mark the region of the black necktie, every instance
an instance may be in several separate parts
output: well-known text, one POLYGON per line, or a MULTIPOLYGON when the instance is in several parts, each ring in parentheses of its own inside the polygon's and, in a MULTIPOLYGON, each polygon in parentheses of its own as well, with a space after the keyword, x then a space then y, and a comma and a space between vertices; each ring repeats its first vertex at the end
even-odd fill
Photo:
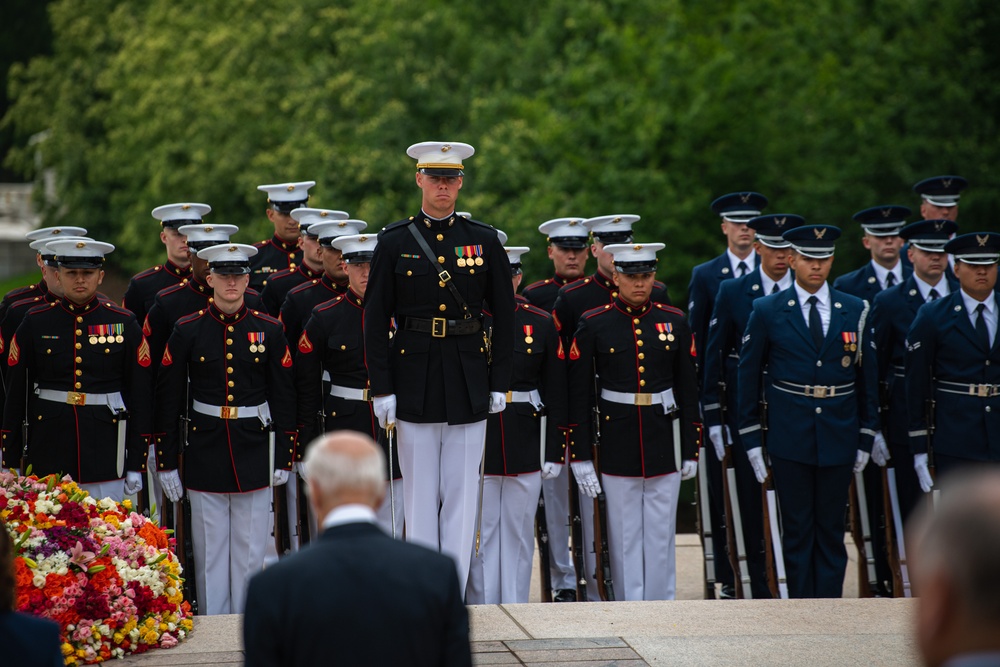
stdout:
POLYGON ((929 293, 929 301, 933 301, 939 298, 941 296, 935 288, 932 288, 929 293))
POLYGON ((980 303, 977 307, 978 316, 976 321, 975 328, 977 335, 987 350, 991 348, 988 329, 985 320, 985 304, 980 303))
POLYGON ((773 287, 771 291, 771 295, 772 294, 780 292, 778 283, 774 283, 773 287))
POLYGON ((896 282, 896 277, 894 273, 888 272, 886 279, 886 288, 894 286, 896 282))
POLYGON ((810 305, 809 320, 809 328, 813 338, 817 351, 821 348, 824 336, 822 324, 820 315, 818 311, 818 297, 814 295, 807 300, 810 305))
POLYGON ((737 269, 740 277, 744 276, 748 270, 748 266, 745 262, 741 260, 737 265, 737 269))

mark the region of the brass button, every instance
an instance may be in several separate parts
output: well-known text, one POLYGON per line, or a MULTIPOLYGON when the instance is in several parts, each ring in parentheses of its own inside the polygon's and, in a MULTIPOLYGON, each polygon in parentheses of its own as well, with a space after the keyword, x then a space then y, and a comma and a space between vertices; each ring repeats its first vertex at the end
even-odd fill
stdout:
POLYGON ((199 361, 202 362, 206 361, 205 360, 205 359, 202 355, 200 358, 199 356, 199 361))
POLYGON ((346 345, 341 345, 340 348, 342 351, 345 350, 346 350, 346 345))
POLYGON ((404 349, 400 349, 400 353, 401 355, 405 353, 405 350, 404 349))
POLYGON ((228 332, 232 332, 234 331, 234 327, 230 325, 230 326, 227 327, 228 332))
POLYGON ((105 350, 105 354, 109 354, 110 353, 110 349, 106 348, 105 350))
POLYGON ((76 330, 75 331, 75 335, 80 336, 83 334, 82 330, 78 329, 76 330))
POLYGON ((609 353, 614 353, 615 351, 615 349, 613 347, 609 349, 609 353))
POLYGON ((470 274, 474 274, 475 273, 475 269, 470 269, 469 272, 470 274))
POLYGON ((532 352, 531 348, 527 348, 526 352, 527 354, 531 354, 532 352))
POLYGON ((226 358, 228 359, 232 359, 233 357, 232 353, 227 353, 226 358))
MULTIPOLYGON (((613 297, 611 298, 617 298, 618 294, 617 292, 612 292, 611 296, 613 297)), ((631 312, 631 310, 629 307, 629 312, 631 312)))
POLYGON ((644 370, 644 366, 639 366, 638 370, 640 373, 644 373, 645 369, 644 370))
POLYGON ((444 288, 446 285, 447 284, 443 281, 439 281, 439 287, 444 288))
POLYGON ((446 311, 447 307, 445 304, 440 304, 439 307, 439 311, 443 312, 446 311))
POLYGON ((439 241, 443 241, 444 237, 442 233, 441 235, 440 233, 436 235, 436 239, 439 241))
POLYGON ((231 345, 233 344, 233 340, 231 338, 227 338, 226 341, 226 345, 231 345))
POLYGON ((83 322, 83 318, 82 316, 78 316, 76 319, 76 320, 78 323, 82 323, 83 322))
POLYGON ((82 383, 78 382, 77 381, 74 385, 75 388, 78 389, 82 388, 82 383))
POLYGON ((234 387, 235 384, 234 381, 231 380, 227 383, 229 387, 234 387))
POLYGON ((78 342, 78 343, 75 344, 75 348, 77 349, 81 349, 82 348, 82 344, 78 342))
POLYGON ((232 401, 234 400, 234 396, 230 394, 231 395, 227 395, 227 401, 232 401))
POLYGON ((646 383, 645 380, 640 380, 640 383, 639 383, 641 387, 644 387, 646 383))
POLYGON ((637 346, 643 346, 643 341, 641 340, 639 340, 636 342, 637 346))
POLYGON ((437 260, 439 264, 443 264, 445 263, 445 259, 443 256, 439 256, 437 259, 437 260))
POLYGON ((46 352, 46 354, 51 354, 51 349, 47 349, 46 352))
POLYGON ((634 318, 636 319, 633 319, 633 323, 635 324, 639 324, 640 320, 638 318, 634 318))
POLYGON ((82 358, 78 356, 79 357, 75 357, 75 361, 76 363, 80 363, 82 362, 82 358))
POLYGON ((231 367, 227 367, 227 374, 232 374, 234 371, 235 370, 231 367))
POLYGON ((80 376, 82 376, 82 370, 77 369, 75 372, 75 375, 79 377, 80 376))
POLYGON ((640 329, 636 329, 635 332, 636 335, 640 335, 642 334, 642 330, 640 329))
POLYGON ((407 276, 412 276, 412 271, 410 270, 409 269, 406 273, 407 276))

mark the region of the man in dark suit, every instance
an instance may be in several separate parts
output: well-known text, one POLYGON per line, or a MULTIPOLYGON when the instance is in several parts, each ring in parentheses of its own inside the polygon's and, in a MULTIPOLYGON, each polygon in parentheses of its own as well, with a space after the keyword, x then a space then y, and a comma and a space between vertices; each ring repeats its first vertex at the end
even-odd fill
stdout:
MULTIPOLYGON (((915 272, 902 283, 879 293, 874 300, 871 319, 878 360, 880 385, 883 390, 882 433, 887 443, 896 482, 900 516, 904 522, 914 508, 921 494, 913 463, 913 456, 909 443, 904 364, 907 333, 920 308, 925 304, 948 296, 957 289, 957 282, 949 281, 944 274, 948 261, 943 248, 957 227, 953 221, 943 219, 914 222, 904 227, 900 234, 910 245, 907 252, 915 272)), ((880 467, 888 464, 873 449, 873 459, 880 467)))
POLYGON ((463 591, 466 583, 473 546, 474 527, 487 415, 504 410, 512 369, 514 326, 514 298, 507 257, 495 228, 455 214, 455 203, 463 182, 463 161, 475 153, 471 145, 455 142, 423 142, 410 146, 406 153, 417 160, 416 184, 423 194, 419 214, 389 225, 381 231, 371 264, 364 311, 365 350, 376 416, 383 427, 396 424, 404 491, 406 539, 443 551, 454 559, 463 591), (491 331, 484 329, 484 309, 493 315, 491 331), (390 348, 387 342, 393 317, 397 329, 390 348))
POLYGON ((1000 347, 997 342, 998 301, 995 290, 1000 252, 1000 233, 986 232, 961 235, 951 240, 943 249, 955 256, 955 271, 961 289, 920 308, 908 333, 905 366, 910 445, 914 453, 914 466, 923 489, 928 492, 933 484, 929 468, 932 463, 941 475, 957 467, 1000 461, 1000 347), (934 402, 933 415, 927 408, 930 399, 934 402))
MULTIPOLYGON (((753 247, 754 231, 747 226, 750 219, 758 216, 769 202, 764 195, 754 192, 738 192, 720 196, 711 203, 711 210, 721 217, 721 229, 727 240, 727 250, 718 257, 694 267, 689 287, 689 304, 688 317, 694 337, 699 380, 704 387, 704 361, 701 356, 707 340, 709 323, 719 288, 724 279, 744 277, 757 267, 757 256, 753 247)), ((714 557, 716 581, 722 584, 721 596, 728 599, 735 596, 733 575, 727 556, 724 504, 722 495, 721 462, 717 459, 715 449, 709 446, 704 464, 708 484, 711 530, 714 537, 714 557)))
POLYGON ((350 665, 423 665, 434 666, 471 665, 468 619, 452 560, 423 547, 392 539, 376 525, 375 512, 385 494, 383 453, 367 435, 342 430, 308 446, 304 467, 313 508, 325 531, 318 540, 254 577, 250 582, 244 621, 244 643, 247 667, 313 665, 335 662, 350 665))
POLYGON ((790 288, 795 278, 789 268, 791 244, 782 237, 783 232, 804 225, 804 219, 799 215, 775 214, 755 217, 747 225, 757 233, 754 248, 760 259, 758 267, 742 278, 723 281, 720 286, 708 332, 708 341, 701 355, 704 366, 704 384, 702 390, 703 418, 717 459, 723 460, 725 445, 733 446, 731 455, 736 473, 736 489, 745 543, 747 562, 752 591, 743 591, 744 597, 758 599, 770 597, 765 570, 762 498, 761 489, 743 452, 737 425, 737 367, 740 356, 741 342, 755 299, 790 288), (727 388, 725 407, 721 403, 720 385, 723 381, 727 388), (722 417, 723 407, 726 412, 724 425, 722 417))
POLYGON ((738 371, 739 434, 759 483, 767 478, 762 429, 766 427, 768 452, 783 525, 782 537, 790 597, 840 597, 847 563, 844 541, 844 515, 852 474, 862 471, 868 462, 877 425, 877 368, 871 341, 866 339, 868 305, 860 299, 830 288, 827 282, 839 229, 822 224, 797 228, 783 234, 793 245, 792 265, 796 283, 789 289, 756 300, 744 335, 738 371), (761 410, 762 396, 768 406, 766 417, 761 410))

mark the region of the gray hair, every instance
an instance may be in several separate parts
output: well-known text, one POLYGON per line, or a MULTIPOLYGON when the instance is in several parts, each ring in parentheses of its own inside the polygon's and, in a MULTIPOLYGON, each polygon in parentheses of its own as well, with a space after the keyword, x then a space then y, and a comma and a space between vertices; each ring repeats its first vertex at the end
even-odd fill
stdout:
POLYGON ((315 483, 319 491, 325 496, 335 495, 349 489, 354 491, 370 493, 372 498, 379 498, 385 492, 386 463, 382 450, 365 434, 349 431, 342 431, 320 436, 309 444, 303 465, 306 479, 315 483), (369 443, 368 451, 360 456, 352 455, 329 444, 341 438, 350 438, 369 443))

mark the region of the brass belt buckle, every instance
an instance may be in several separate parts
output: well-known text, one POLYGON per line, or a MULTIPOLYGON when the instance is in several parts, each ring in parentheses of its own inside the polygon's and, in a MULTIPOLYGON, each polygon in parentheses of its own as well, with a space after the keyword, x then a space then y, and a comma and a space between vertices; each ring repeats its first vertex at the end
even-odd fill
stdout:
POLYGON ((634 402, 636 406, 652 406, 652 401, 653 395, 649 393, 639 393, 635 395, 635 400, 634 402))
POLYGON ((991 396, 991 392, 992 386, 988 384, 978 384, 977 387, 976 395, 983 398, 991 396))
POLYGON ((506 392, 506 402, 509 403, 513 402, 513 392, 514 391, 510 390, 506 392))
POLYGON ((827 397, 827 386, 812 386, 812 394, 814 398, 822 399, 827 397))
POLYGON ((87 394, 73 391, 68 391, 67 394, 66 403, 70 405, 79 406, 86 406, 86 395, 87 394))
POLYGON ((432 329, 431 333, 433 337, 440 338, 445 337, 447 330, 447 319, 437 317, 432 319, 432 329))
POLYGON ((373 399, 372 398, 370 394, 370 388, 364 388, 362 391, 362 400, 368 402, 369 402, 373 399))
POLYGON ((220 418, 227 420, 238 419, 238 406, 220 406, 220 418))

